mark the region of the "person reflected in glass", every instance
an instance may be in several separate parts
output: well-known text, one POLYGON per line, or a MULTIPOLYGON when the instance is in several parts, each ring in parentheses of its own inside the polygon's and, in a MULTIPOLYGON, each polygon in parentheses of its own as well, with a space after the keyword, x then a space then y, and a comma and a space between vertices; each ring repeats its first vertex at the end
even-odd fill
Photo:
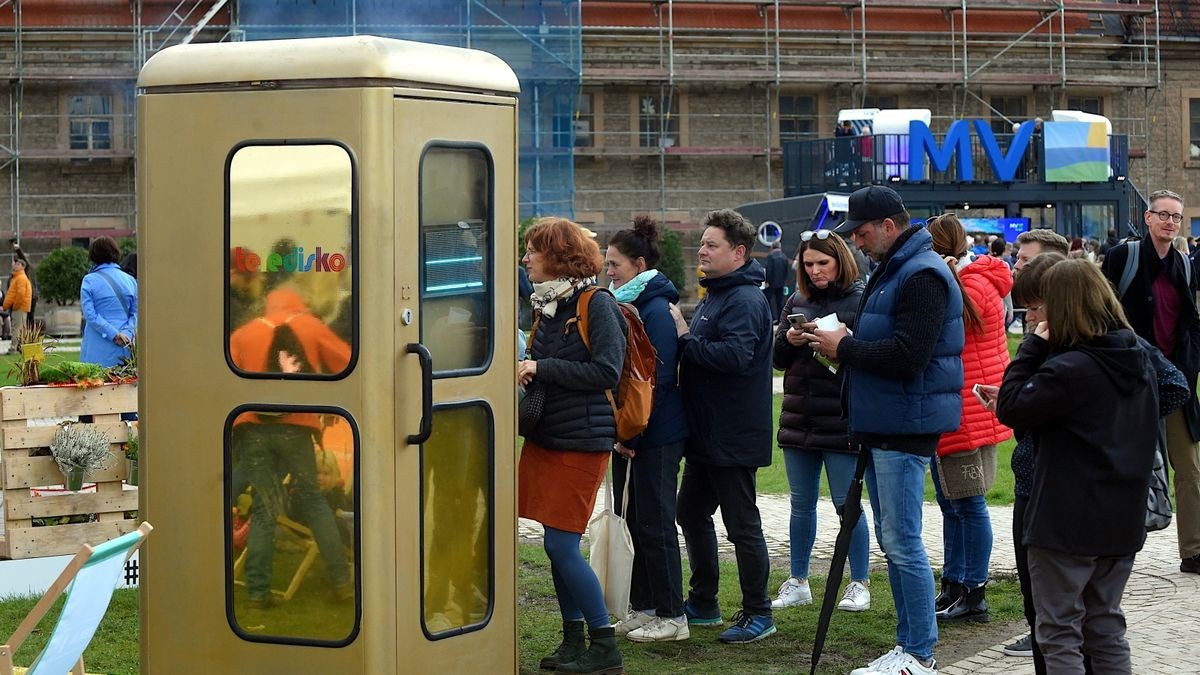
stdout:
POLYGON ((433 634, 480 623, 484 620, 489 606, 490 585, 488 577, 489 518, 488 513, 488 454, 480 450, 488 444, 485 424, 479 423, 478 408, 459 408, 440 412, 437 431, 426 444, 423 465, 427 557, 424 615, 426 629, 433 634))
POLYGON ((85 325, 81 347, 80 361, 108 367, 114 366, 130 356, 130 347, 136 334, 137 320, 137 281, 119 268, 120 252, 117 242, 110 237, 104 236, 92 240, 87 254, 94 266, 81 282, 80 303, 85 325))
MULTIPOLYGON (((290 513, 310 528, 324 562, 333 600, 351 600, 355 594, 346 554, 334 520, 333 511, 318 485, 315 449, 323 430, 319 413, 291 412, 282 413, 246 412, 234 421, 233 450, 238 462, 234 478, 234 490, 247 482, 253 490, 254 500, 249 536, 246 569, 247 591, 251 608, 266 609, 275 603, 270 587, 276 522, 283 509, 284 496, 289 497, 290 513)), ((267 295, 266 314, 244 324, 230 336, 230 356, 236 366, 243 371, 271 373, 338 373, 348 366, 351 348, 308 312, 299 296, 290 288, 277 288, 267 295)))

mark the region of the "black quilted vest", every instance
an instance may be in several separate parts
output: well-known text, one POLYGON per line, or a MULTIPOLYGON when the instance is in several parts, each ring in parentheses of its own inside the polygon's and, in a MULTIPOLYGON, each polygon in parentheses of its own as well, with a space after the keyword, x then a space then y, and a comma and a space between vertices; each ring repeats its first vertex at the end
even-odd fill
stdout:
MULTIPOLYGON (((613 450, 616 433, 614 415, 603 390, 589 391, 571 389, 555 384, 543 384, 547 389, 546 403, 543 415, 534 433, 527 438, 541 447, 558 450, 608 452, 613 450)), ((579 293, 570 298, 559 302, 554 318, 542 316, 536 333, 532 338, 532 356, 535 361, 550 358, 579 362, 590 361, 590 354, 578 332, 577 311, 576 305, 579 293)))

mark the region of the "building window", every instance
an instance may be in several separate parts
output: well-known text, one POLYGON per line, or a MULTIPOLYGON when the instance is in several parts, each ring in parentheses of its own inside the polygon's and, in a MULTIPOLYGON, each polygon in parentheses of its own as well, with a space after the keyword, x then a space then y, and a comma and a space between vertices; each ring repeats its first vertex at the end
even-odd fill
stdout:
POLYGON ((1189 112, 1188 125, 1189 131, 1188 140, 1189 144, 1187 160, 1194 161, 1200 160, 1200 98, 1190 98, 1188 108, 1189 112))
POLYGON ((817 111, 817 97, 813 95, 780 95, 778 117, 780 142, 800 140, 816 137, 818 132, 817 111))
POLYGON ((989 102, 992 110, 991 127, 993 134, 1013 134, 1013 124, 1023 121, 1026 117, 1026 98, 1018 96, 1007 97, 1003 96, 992 96, 989 102))
POLYGON ((555 148, 578 147, 590 147, 594 146, 593 132, 595 119, 592 94, 580 93, 573 109, 570 105, 563 101, 556 102, 553 120, 553 144, 555 148))
POLYGON ((95 150, 112 148, 113 117, 112 112, 112 96, 94 95, 92 96, 71 96, 68 100, 69 126, 69 148, 73 150, 95 150))
POLYGON ((898 95, 868 95, 864 97, 862 107, 866 109, 877 108, 881 110, 889 110, 899 108, 898 95))
POLYGON ((639 147, 672 147, 678 145, 679 137, 679 124, 678 97, 674 95, 640 95, 638 108, 639 130, 639 147))
POLYGON ((1075 110, 1097 115, 1103 115, 1103 98, 1094 96, 1088 96, 1084 97, 1067 97, 1067 108, 1070 110, 1075 110))

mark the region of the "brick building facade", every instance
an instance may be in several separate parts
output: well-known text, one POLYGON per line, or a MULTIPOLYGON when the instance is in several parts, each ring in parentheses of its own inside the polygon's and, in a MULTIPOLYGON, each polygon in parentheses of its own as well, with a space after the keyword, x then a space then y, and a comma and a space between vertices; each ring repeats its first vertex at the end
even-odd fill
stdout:
MULTIPOLYGON (((1195 9, 1182 0, 1132 4, 1068 0, 985 0, 929 2, 916 9, 901 0, 781 0, 756 4, 649 0, 585 0, 582 4, 582 89, 574 121, 576 219, 604 232, 624 226, 633 213, 650 213, 686 233, 711 209, 783 196, 781 140, 830 137, 840 108, 930 108, 935 134, 955 119, 982 117, 1001 127, 1066 107, 1096 111, 1112 119, 1115 133, 1130 136, 1130 179, 1144 193, 1167 185, 1184 194, 1194 231, 1200 232, 1200 50, 1195 9)), ((0 83, 0 219, 0 234, 17 232, 34 254, 102 232, 119 235, 135 232, 133 87, 139 64, 158 46, 182 39, 190 26, 168 20, 175 1, 117 0, 20 2, 0 0, 0 83)), ((195 39, 220 40, 236 25, 236 2, 230 2, 195 39)))

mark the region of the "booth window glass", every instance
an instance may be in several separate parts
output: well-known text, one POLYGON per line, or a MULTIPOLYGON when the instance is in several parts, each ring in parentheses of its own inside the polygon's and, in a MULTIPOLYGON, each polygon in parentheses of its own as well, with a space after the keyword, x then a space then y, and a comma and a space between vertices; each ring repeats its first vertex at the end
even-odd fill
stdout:
POLYGON ((353 300, 354 169, 350 155, 343 147, 331 144, 288 145, 249 145, 238 148, 229 161, 227 177, 228 256, 227 260, 226 331, 229 364, 241 375, 304 378, 336 378, 351 369, 354 323, 353 300))
POLYGON ((357 631, 357 596, 355 562, 358 556, 358 434, 348 415, 326 408, 245 407, 235 410, 227 426, 225 478, 227 613, 233 629, 243 638, 255 641, 342 645, 352 640, 357 631))
POLYGON ((480 402, 435 408, 432 435, 421 449, 422 485, 422 563, 423 585, 422 621, 426 633, 433 638, 452 636, 487 623, 493 604, 494 521, 492 416, 488 407, 480 402))
POLYGON ((491 272, 493 255, 490 160, 482 149, 474 147, 433 147, 425 152, 421 164, 420 242, 421 248, 421 321, 422 341, 431 352, 434 372, 444 375, 458 371, 478 372, 486 368, 491 356, 494 327, 491 272))

